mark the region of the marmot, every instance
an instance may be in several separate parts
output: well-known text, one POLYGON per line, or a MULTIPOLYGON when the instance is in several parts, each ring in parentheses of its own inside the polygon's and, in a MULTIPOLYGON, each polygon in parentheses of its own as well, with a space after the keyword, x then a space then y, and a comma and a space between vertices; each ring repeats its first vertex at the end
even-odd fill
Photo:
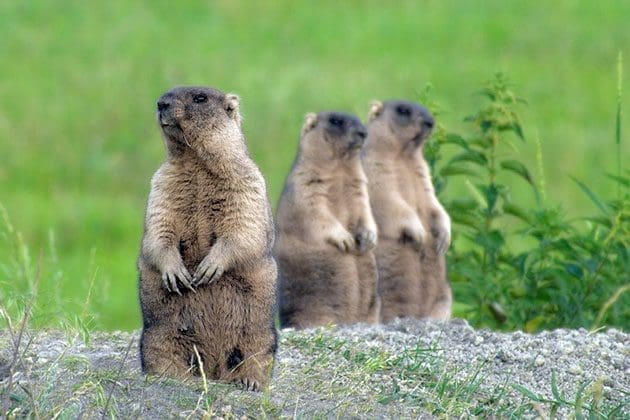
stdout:
POLYGON ((381 313, 383 322, 388 322, 394 318, 407 316, 446 319, 450 317, 452 300, 451 291, 446 275, 445 253, 450 243, 450 218, 436 197, 428 166, 423 156, 423 144, 432 131, 434 120, 428 110, 418 104, 404 101, 390 101, 385 103, 374 102, 369 113, 368 136, 362 154, 362 159, 369 182, 370 201, 379 232, 378 244, 375 251, 379 273, 379 290, 382 301, 381 313))
POLYGON ((284 327, 304 328, 332 323, 343 324, 358 322, 377 323, 380 303, 377 293, 377 270, 373 250, 378 234, 369 204, 367 180, 360 161, 360 151, 366 136, 366 129, 357 117, 344 113, 327 111, 316 114, 310 113, 306 115, 300 138, 299 149, 279 202, 276 219, 277 235, 274 252, 278 265, 280 290, 280 323, 284 327))
POLYGON ((263 176, 249 155, 242 130, 238 96, 203 87, 178 87, 164 94, 157 103, 158 117, 167 149, 167 158, 152 178, 139 261, 139 290, 143 324, 140 348, 142 367, 145 372, 179 377, 200 374, 201 364, 207 378, 237 383, 249 390, 257 390, 267 385, 277 345, 277 333, 275 328, 277 268, 272 256, 274 236, 273 221, 263 176))

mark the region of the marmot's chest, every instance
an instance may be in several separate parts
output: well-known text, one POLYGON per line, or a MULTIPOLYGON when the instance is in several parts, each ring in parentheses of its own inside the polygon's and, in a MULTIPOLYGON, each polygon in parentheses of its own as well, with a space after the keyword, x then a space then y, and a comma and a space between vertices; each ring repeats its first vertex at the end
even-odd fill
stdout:
POLYGON ((366 194, 367 188, 364 183, 359 177, 347 176, 340 176, 329 186, 328 191, 329 209, 343 223, 353 221, 358 215, 363 214, 362 204, 369 205, 366 194))
POLYGON ((174 193, 172 197, 178 210, 178 228, 180 240, 180 252, 186 263, 196 264, 205 256, 211 247, 227 228, 232 202, 231 194, 220 181, 210 175, 199 171, 195 172, 182 174, 173 186, 174 193))
POLYGON ((414 208, 422 204, 423 198, 423 188, 424 188, 421 175, 417 169, 412 167, 404 167, 397 173, 397 190, 407 204, 414 208))
POLYGON ((173 198, 179 202, 178 206, 184 214, 184 217, 193 221, 211 221, 222 218, 227 207, 229 207, 230 197, 230 192, 221 181, 204 172, 198 171, 197 172, 185 173, 177 181, 174 187, 175 193, 173 198))

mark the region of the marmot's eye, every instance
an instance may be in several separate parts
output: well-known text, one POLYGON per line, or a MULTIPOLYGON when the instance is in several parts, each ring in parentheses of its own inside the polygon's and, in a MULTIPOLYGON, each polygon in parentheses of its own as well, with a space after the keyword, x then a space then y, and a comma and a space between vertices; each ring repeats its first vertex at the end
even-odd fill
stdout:
POLYGON ((396 107, 396 111, 399 115, 403 116, 407 116, 407 117, 411 115, 411 111, 409 107, 401 105, 400 105, 396 107))
POLYGON ((206 94, 197 94, 193 96, 193 102, 197 103, 201 103, 206 102, 208 98, 206 94))
POLYGON ((340 118, 333 116, 331 117, 330 117, 329 121, 331 125, 339 127, 343 125, 343 120, 340 118))

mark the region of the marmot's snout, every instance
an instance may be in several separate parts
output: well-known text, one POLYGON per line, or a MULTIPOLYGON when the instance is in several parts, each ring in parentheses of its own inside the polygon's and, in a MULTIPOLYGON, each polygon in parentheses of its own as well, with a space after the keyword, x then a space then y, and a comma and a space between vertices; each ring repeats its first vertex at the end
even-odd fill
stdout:
POLYGON ((173 96, 166 94, 159 98, 157 105, 157 113, 158 121, 162 127, 170 126, 175 124, 172 110, 173 106, 173 96))
POLYGON ((350 147, 354 149, 355 148, 361 148, 363 145, 367 136, 367 131, 365 127, 361 124, 355 124, 351 132, 352 141, 350 147))
POLYGON ((422 130, 426 135, 430 134, 435 124, 435 120, 431 113, 425 107, 418 105, 415 106, 418 108, 418 120, 420 124, 422 130))

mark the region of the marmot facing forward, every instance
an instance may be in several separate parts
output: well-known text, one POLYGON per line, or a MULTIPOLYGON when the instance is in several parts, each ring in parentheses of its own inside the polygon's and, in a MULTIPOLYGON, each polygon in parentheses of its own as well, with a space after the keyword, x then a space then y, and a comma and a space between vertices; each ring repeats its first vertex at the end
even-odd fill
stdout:
POLYGON ((368 135, 362 158, 369 183, 370 202, 379 231, 379 241, 376 252, 379 275, 379 289, 382 301, 382 321, 387 322, 394 318, 407 316, 446 319, 450 317, 452 299, 450 287, 447 280, 444 254, 450 242, 450 218, 436 197, 427 164, 423 157, 422 146, 432 130, 434 119, 424 107, 414 103, 402 101, 374 102, 369 114, 368 135))
POLYGON ((367 191, 367 180, 361 165, 360 153, 366 134, 365 128, 355 116, 337 112, 321 112, 306 115, 297 155, 279 202, 276 221, 277 235, 274 254, 278 263, 280 290, 280 318, 282 326, 302 328, 333 323, 344 324, 356 322, 378 322, 379 300, 377 294, 377 274, 373 250, 376 239, 376 226, 370 209, 367 191))
POLYGON ((264 180, 259 170, 249 156, 240 125, 239 101, 238 96, 203 87, 180 87, 167 92, 158 100, 158 118, 168 150, 167 159, 152 178, 138 267, 140 274, 140 300, 143 318, 143 330, 141 340, 141 359, 144 372, 180 376, 199 374, 201 365, 209 378, 238 383, 251 391, 267 385, 276 345, 276 333, 273 321, 275 311, 276 267, 271 252, 273 241, 273 223, 264 180))

